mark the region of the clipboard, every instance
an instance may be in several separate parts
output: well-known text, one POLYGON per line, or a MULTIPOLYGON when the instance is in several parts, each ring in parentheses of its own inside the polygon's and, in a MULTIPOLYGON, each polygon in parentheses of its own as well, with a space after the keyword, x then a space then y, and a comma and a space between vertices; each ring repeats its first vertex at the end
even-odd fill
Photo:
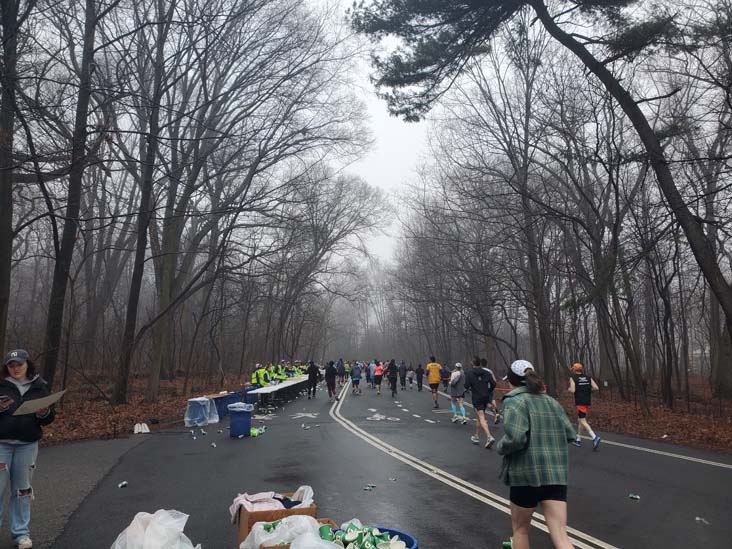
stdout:
POLYGON ((62 398, 66 390, 61 391, 44 397, 23 402, 13 414, 13 416, 33 414, 42 409, 47 408, 62 398))

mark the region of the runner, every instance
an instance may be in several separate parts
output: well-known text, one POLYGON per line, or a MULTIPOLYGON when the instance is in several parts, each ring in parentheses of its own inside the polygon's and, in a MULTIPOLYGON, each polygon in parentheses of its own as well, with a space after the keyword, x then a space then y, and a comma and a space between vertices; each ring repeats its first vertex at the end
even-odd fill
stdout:
POLYGON ((361 394, 360 382, 361 378, 361 367, 359 363, 355 363, 350 370, 350 374, 352 383, 352 394, 361 394))
POLYGON ((313 361, 310 361, 309 366, 307 370, 308 378, 308 399, 315 398, 316 389, 319 380, 320 372, 318 368, 313 361))
POLYGON ((410 364, 407 370, 407 378, 409 382, 409 386, 410 390, 413 389, 413 385, 415 376, 415 372, 410 362, 410 364))
POLYGON ((403 359, 399 365, 398 369, 400 382, 401 390, 405 390, 406 388, 407 367, 403 359))
POLYGON ((500 420, 500 413, 499 408, 494 397, 494 390, 497 385, 497 380, 494 373, 487 365, 487 359, 484 358, 480 360, 480 366, 489 373, 492 380, 492 387, 490 391, 489 406, 491 406, 493 410, 494 414, 494 424, 498 424, 500 420))
POLYGON ((338 374, 339 384, 341 387, 345 385, 345 367, 342 359, 339 359, 336 365, 337 370, 338 374))
POLYGON ((432 398, 434 402, 434 408, 439 408, 438 399, 438 393, 441 376, 441 372, 442 368, 440 364, 435 361, 435 357, 431 355, 430 361, 425 368, 428 375, 428 381, 432 394, 432 398))
POLYGON ((448 390, 450 375, 451 377, 451 373, 450 369, 446 366, 442 367, 441 366, 440 375, 443 386, 443 390, 447 391, 448 390))
POLYGON ((452 422, 454 423, 461 421, 464 426, 469 421, 465 414, 464 400, 465 390, 465 383, 466 377, 461 363, 457 362, 451 376, 450 375, 448 392, 451 398, 451 408, 453 413, 452 422), (458 407, 459 405, 460 415, 458 415, 458 407))
POLYGON ((372 383, 372 372, 368 364, 358 362, 361 365, 365 375, 367 385, 368 385, 373 388, 372 383))
POLYGON ((476 427, 475 432, 471 437, 471 443, 480 444, 480 433, 481 429, 487 437, 485 448, 490 449, 495 442, 495 440, 489 428, 485 414, 486 409, 490 404, 493 398, 493 390, 496 385, 495 379, 492 373, 489 369, 481 367, 481 360, 476 356, 473 361, 473 367, 466 372, 466 376, 465 389, 471 391, 472 398, 472 402, 476 415, 476 427))
POLYGON ((384 367, 381 361, 378 361, 375 367, 374 374, 374 383, 376 387, 377 391, 377 395, 381 395, 381 387, 384 367))
POLYGON ((420 362, 415 372, 417 381, 418 392, 421 392, 423 387, 423 379, 425 371, 421 364, 420 362))
POLYGON ((396 398, 397 394, 397 380, 399 368, 396 364, 394 359, 391 359, 387 368, 387 375, 389 382, 392 395, 392 398, 396 398))
POLYGON ((373 361, 371 361, 368 367, 369 374, 370 380, 370 388, 373 390, 375 387, 375 374, 376 364, 377 362, 375 358, 373 361))
POLYGON ((336 386, 337 370, 335 366, 333 361, 329 361, 329 362, 325 369, 325 379, 328 391, 329 401, 332 401, 334 397, 336 401, 339 401, 339 398, 337 394, 336 386))
POLYGON ((566 530, 567 512, 568 455, 565 441, 573 441, 575 432, 564 411, 557 401, 543 392, 544 382, 536 374, 530 362, 519 359, 511 364, 507 378, 514 388, 504 399, 504 435, 497 445, 498 454, 504 456, 501 475, 505 484, 510 485, 510 503, 513 532, 513 547, 517 549, 529 548, 529 531, 533 514, 540 501, 553 546, 558 549, 572 549, 566 530))
POLYGON ((601 438, 595 434, 587 420, 591 403, 591 393, 600 389, 593 379, 584 373, 584 366, 579 362, 572 365, 572 374, 570 378, 569 392, 575 395, 575 405, 578 415, 578 420, 577 435, 573 445, 580 447, 582 443, 581 438, 582 429, 584 428, 592 439, 593 445, 593 450, 597 452, 601 438))

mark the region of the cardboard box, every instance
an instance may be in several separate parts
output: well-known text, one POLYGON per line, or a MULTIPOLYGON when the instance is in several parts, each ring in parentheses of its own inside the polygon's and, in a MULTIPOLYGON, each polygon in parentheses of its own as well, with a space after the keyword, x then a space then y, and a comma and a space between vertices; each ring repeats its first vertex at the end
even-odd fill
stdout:
MULTIPOLYGON (((271 522, 293 515, 307 515, 317 518, 317 507, 314 503, 309 507, 261 511, 249 512, 242 506, 239 507, 238 521, 238 541, 237 548, 246 539, 252 526, 257 522, 271 522)), ((294 493, 283 493, 284 496, 291 497, 294 493)))
MULTIPOLYGON (((331 519, 325 518, 319 518, 318 521, 321 524, 326 524, 333 528, 339 528, 331 519)), ((260 546, 260 549, 289 549, 291 544, 283 544, 285 545, 267 546, 260 546)))

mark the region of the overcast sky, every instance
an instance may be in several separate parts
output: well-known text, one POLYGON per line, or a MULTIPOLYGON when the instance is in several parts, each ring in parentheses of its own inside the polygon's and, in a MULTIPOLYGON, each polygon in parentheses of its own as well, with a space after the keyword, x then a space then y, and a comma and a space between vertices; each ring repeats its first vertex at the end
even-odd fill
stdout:
MULTIPOLYGON (((423 122, 419 123, 406 123, 399 119, 389 115, 385 102, 376 96, 373 88, 368 82, 368 67, 363 67, 364 84, 361 94, 367 105, 370 119, 369 123, 374 141, 371 151, 361 160, 349 166, 347 171, 361 177, 370 184, 381 189, 390 196, 397 209, 397 216, 403 210, 399 205, 398 196, 408 182, 415 181, 418 164, 425 151, 426 145, 427 124, 423 122)), ((369 248, 372 253, 382 259, 387 260, 391 258, 395 243, 396 223, 391 228, 383 227, 391 236, 380 236, 372 238, 369 243, 369 248)))

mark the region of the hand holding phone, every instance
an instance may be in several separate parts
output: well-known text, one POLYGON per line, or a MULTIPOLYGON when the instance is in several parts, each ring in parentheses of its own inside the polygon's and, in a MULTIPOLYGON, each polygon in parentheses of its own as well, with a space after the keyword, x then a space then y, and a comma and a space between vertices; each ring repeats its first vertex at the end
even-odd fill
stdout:
POLYGON ((0 397, 0 411, 4 411, 8 409, 14 402, 14 400, 10 397, 3 395, 1 396, 0 397))

